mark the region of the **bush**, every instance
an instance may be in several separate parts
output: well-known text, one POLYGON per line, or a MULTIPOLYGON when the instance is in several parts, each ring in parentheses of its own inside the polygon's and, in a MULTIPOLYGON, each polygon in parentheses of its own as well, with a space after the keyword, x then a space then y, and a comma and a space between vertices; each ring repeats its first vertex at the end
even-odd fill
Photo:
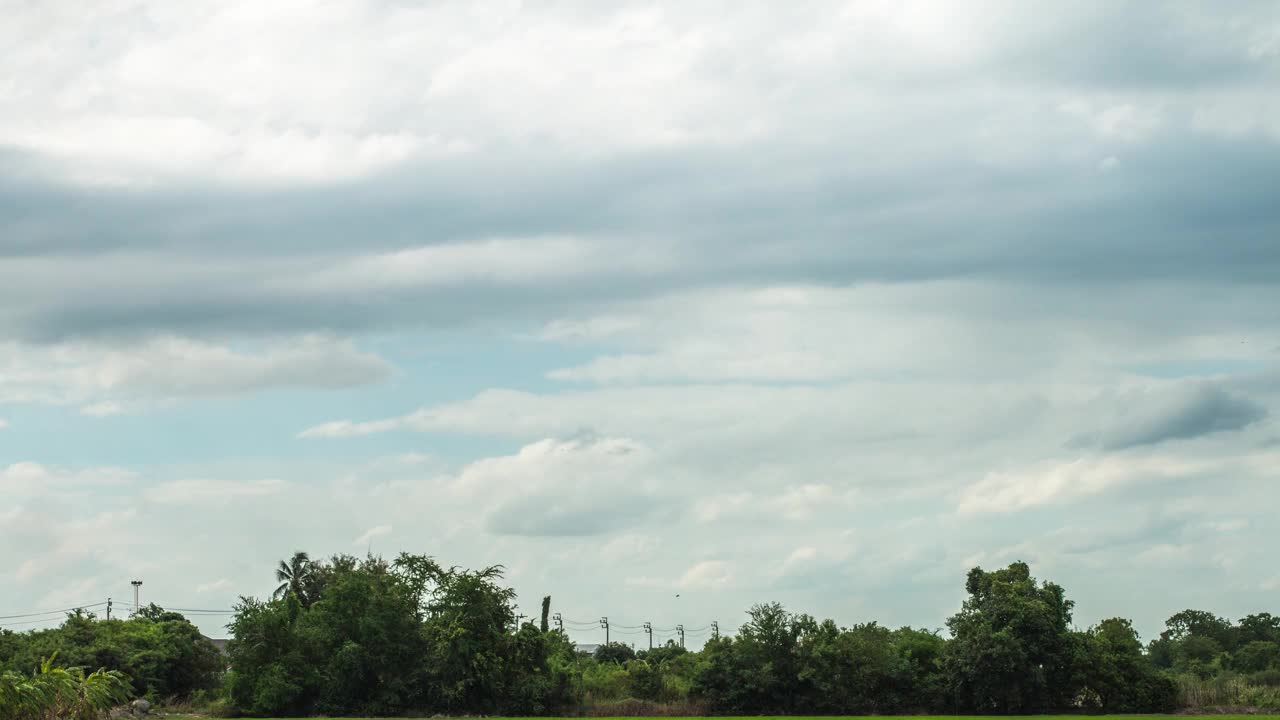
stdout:
POLYGON ((28 677, 13 673, 0 673, 0 718, 7 720, 94 720, 105 711, 126 701, 131 695, 129 678, 118 671, 100 670, 86 676, 81 668, 59 668, 53 666, 54 656, 43 661, 36 673, 28 677))
POLYGON ((1268 687, 1280 687, 1280 668, 1261 671, 1249 676, 1249 684, 1268 687))
POLYGON ((1247 686, 1242 694, 1244 704, 1263 710, 1270 711, 1280 710, 1280 688, 1263 686, 1247 686))

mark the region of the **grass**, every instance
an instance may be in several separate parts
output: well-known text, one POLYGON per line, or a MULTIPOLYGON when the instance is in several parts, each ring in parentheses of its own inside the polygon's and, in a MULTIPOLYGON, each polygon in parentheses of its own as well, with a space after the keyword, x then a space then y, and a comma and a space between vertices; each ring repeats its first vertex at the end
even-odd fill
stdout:
MULTIPOLYGON (((1178 716, 1166 715, 1146 714, 1148 715, 1049 715, 1027 716, 895 716, 920 720, 952 720, 958 717, 968 720, 1009 720, 1020 717, 1042 720, 1141 720, 1145 718, 1166 719, 1178 716)), ((1259 720, 1263 718, 1280 718, 1280 714, 1263 714, 1243 715, 1221 714, 1197 714, 1192 716, 1197 720, 1259 720)), ((771 720, 771 717, 776 717, 780 720, 840 720, 836 716, 748 716, 739 718, 729 717, 716 717, 715 720, 771 720)), ((507 718, 503 720, 584 720, 581 718, 507 718)), ((327 718, 324 720, 378 720, 367 718, 327 718)), ((273 720, 315 720, 306 718, 272 719, 273 720)), ((239 720, 268 720, 266 719, 243 718, 239 720)), ((668 718, 665 720, 691 720, 693 719, 668 718)), ((606 718, 591 718, 591 720, 609 720, 606 718)), ((382 720, 406 720, 402 718, 382 720)))

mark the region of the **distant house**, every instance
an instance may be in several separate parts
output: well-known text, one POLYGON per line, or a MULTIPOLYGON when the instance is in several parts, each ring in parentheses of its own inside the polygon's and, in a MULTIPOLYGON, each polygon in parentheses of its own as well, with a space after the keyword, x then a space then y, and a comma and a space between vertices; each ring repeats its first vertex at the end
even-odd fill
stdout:
POLYGON ((596 651, 600 646, 600 644, 582 643, 576 643, 575 648, 576 652, 594 655, 596 651))
POLYGON ((221 655, 227 655, 227 650, 226 648, 228 641, 227 639, 216 639, 201 635, 203 638, 217 649, 221 655))

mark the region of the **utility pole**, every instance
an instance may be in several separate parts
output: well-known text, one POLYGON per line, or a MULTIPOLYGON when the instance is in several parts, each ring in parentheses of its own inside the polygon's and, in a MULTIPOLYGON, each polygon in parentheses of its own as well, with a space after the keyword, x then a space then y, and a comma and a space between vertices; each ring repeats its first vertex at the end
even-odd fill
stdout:
POLYGON ((106 613, 106 620, 110 622, 111 616, 112 602, 112 598, 109 597, 107 600, 106 613))
POLYGON ((603 616, 600 620, 600 625, 604 628, 606 633, 605 644, 606 646, 609 645, 609 624, 607 616, 603 616))
POLYGON ((680 641, 680 645, 682 648, 685 647, 685 633, 684 628, 682 624, 676 626, 680 641))
POLYGON ((653 644, 652 627, 651 622, 647 621, 643 623, 644 630, 648 636, 648 648, 651 652, 653 648, 653 644))
POLYGON ((563 622, 561 613, 558 612, 554 614, 553 619, 557 627, 557 629, 563 631, 563 622))
POLYGON ((718 621, 711 621, 711 627, 713 638, 718 640, 720 636, 719 633, 719 628, 718 621))
POLYGON ((140 588, 143 583, 139 580, 130 581, 134 591, 134 615, 136 616, 140 611, 140 588))

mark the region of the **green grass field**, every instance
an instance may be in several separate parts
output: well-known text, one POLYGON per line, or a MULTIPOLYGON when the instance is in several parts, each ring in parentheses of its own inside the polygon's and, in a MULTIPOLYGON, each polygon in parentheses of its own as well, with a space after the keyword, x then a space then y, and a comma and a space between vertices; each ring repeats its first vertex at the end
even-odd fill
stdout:
MULTIPOLYGON (((1012 720, 1016 718, 1034 718, 1038 720, 1140 720, 1144 718, 1154 718, 1187 717, 1199 720, 1257 720, 1265 718, 1280 718, 1279 714, 1230 715, 1196 714, 1187 716, 1165 715, 1046 715, 1024 716, 846 716, 850 717, 902 717, 917 720, 951 720, 958 717, 968 720, 1012 720)), ((776 717, 780 720, 841 720, 836 716, 745 716, 741 717, 717 716, 716 720, 771 720, 776 717)), ((505 718, 499 720, 584 720, 584 718, 505 718)), ((405 720, 404 718, 388 719, 353 718, 327 718, 324 720, 405 720)), ((663 720, 692 720, 692 718, 670 717, 663 720)), ((632 716, 616 720, 636 720, 632 716)), ((239 720, 268 720, 262 719, 243 718, 239 720)), ((602 717, 589 720, 611 720, 602 717)), ((304 718, 282 720, 313 720, 304 718)))

